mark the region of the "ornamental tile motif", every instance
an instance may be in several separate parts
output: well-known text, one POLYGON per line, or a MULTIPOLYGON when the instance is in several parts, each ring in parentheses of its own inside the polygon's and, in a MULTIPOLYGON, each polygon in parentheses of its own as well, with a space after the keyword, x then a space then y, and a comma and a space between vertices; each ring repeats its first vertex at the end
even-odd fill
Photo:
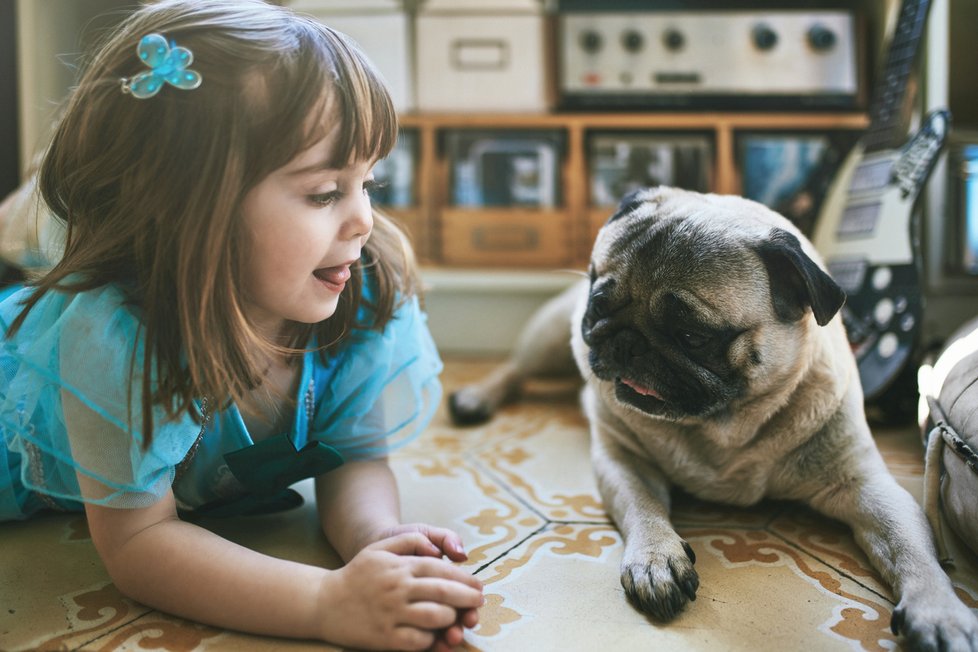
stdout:
MULTIPOLYGON (((467 633, 463 651, 636 649, 675 650, 891 650, 900 644, 888 630, 893 596, 868 563, 846 527, 793 503, 767 502, 745 509, 704 502, 677 492, 672 520, 696 553, 701 583, 697 599, 671 625, 657 625, 634 610, 626 601, 618 579, 622 539, 603 511, 589 465, 587 425, 571 392, 557 396, 546 394, 506 408, 491 423, 473 428, 454 428, 441 408, 425 437, 400 451, 390 460, 400 486, 405 520, 428 522, 458 531, 470 556, 464 566, 486 583, 486 599, 477 629, 467 633)), ((172 651, 336 650, 310 642, 267 638, 217 630, 148 609, 121 596, 100 566, 82 517, 62 513, 23 523, 0 523, 4 557, 0 571, 0 650, 78 649, 103 652, 140 649, 172 651), (46 559, 43 579, 30 567, 46 559)), ((340 562, 318 530, 311 487, 299 484, 307 503, 291 512, 205 524, 227 538, 270 554, 335 568, 340 562)), ((912 429, 875 432, 886 463, 915 497, 921 495, 923 465, 918 434, 912 429)), ((962 602, 978 612, 978 562, 957 548, 951 579, 962 602)), ((446 392, 488 371, 492 362, 448 361, 443 379, 446 392)))

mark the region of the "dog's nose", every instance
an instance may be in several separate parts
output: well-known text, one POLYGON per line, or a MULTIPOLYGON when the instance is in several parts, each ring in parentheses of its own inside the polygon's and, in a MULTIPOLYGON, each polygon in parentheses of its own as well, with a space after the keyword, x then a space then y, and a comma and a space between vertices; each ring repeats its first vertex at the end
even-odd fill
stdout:
POLYGON ((609 312, 609 304, 610 300, 606 294, 599 291, 592 294, 589 298, 587 307, 582 322, 582 335, 585 342, 589 346, 593 344, 596 329, 599 329, 599 324, 607 321, 606 317, 609 312))
POLYGON ((582 323, 582 337, 585 343, 589 346, 593 346, 611 330, 611 323, 609 319, 600 319, 596 321, 590 321, 586 319, 582 323))
POLYGON ((582 323, 582 335, 586 344, 590 345, 612 329, 612 322, 611 317, 628 303, 627 298, 623 300, 615 298, 613 294, 615 284, 613 279, 608 279, 593 287, 582 323))

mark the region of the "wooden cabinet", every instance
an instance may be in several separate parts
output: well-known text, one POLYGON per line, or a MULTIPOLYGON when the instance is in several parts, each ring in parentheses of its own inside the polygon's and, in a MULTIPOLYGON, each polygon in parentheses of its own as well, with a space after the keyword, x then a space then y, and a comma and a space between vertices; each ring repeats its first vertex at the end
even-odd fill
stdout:
POLYGON ((538 268, 582 267, 587 261, 595 234, 610 213, 611 207, 594 205, 591 201, 587 139, 590 133, 613 130, 664 133, 696 132, 708 134, 713 142, 712 191, 723 194, 738 194, 741 189, 741 173, 737 163, 736 144, 737 134, 752 132, 823 132, 837 130, 863 130, 868 118, 862 113, 663 113, 641 113, 464 114, 402 114, 401 128, 415 131, 417 147, 414 171, 416 206, 388 211, 403 222, 411 235, 421 261, 428 266, 538 268), (440 145, 446 131, 465 130, 560 130, 565 144, 559 163, 560 195, 554 208, 538 209, 522 207, 465 208, 452 205, 450 158, 440 145))

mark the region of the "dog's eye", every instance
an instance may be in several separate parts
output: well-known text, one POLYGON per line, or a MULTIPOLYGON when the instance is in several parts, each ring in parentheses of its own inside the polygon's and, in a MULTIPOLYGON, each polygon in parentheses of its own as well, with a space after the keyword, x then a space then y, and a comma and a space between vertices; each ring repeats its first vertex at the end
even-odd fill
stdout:
POLYGON ((678 338, 682 346, 688 349, 692 350, 701 348, 707 344, 710 340, 708 336, 698 333, 690 331, 680 331, 678 334, 678 338))

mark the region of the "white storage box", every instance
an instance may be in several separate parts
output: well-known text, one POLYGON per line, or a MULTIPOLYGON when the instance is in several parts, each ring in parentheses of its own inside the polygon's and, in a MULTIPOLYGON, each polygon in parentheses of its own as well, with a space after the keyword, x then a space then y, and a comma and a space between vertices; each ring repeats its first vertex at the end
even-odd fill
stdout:
POLYGON ((414 107, 412 40, 411 20, 402 0, 289 0, 286 4, 296 11, 311 15, 325 24, 351 37, 368 56, 386 80, 396 109, 400 112, 412 111, 414 107))
POLYGON ((429 0, 421 5, 416 21, 417 108, 423 111, 546 111, 550 104, 546 75, 545 28, 543 7, 538 0, 429 0))

